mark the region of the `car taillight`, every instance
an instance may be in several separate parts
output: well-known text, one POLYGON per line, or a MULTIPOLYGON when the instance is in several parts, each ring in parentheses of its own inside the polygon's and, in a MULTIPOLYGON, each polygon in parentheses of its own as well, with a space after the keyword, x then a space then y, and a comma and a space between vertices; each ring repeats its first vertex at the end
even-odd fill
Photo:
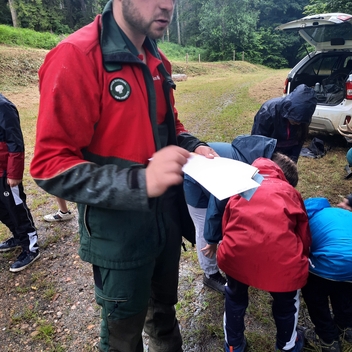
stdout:
POLYGON ((284 84, 283 94, 286 95, 288 92, 288 85, 289 81, 287 77, 284 84))
POLYGON ((349 124, 351 120, 351 116, 350 115, 346 115, 345 119, 343 124, 345 125, 349 124))
POLYGON ((346 99, 351 100, 352 100, 352 82, 349 78, 346 83, 346 99))
POLYGON ((340 15, 338 16, 337 17, 337 18, 343 21, 349 21, 347 20, 351 19, 352 16, 348 15, 340 15))

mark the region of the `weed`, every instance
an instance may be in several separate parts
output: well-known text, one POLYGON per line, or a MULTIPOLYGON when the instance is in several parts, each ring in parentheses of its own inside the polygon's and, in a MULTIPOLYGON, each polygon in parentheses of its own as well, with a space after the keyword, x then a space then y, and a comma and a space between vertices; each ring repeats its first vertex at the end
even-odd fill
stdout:
POLYGON ((34 283, 42 281, 45 276, 46 275, 42 272, 38 271, 39 272, 35 272, 31 274, 31 282, 34 283))
POLYGON ((62 235, 62 234, 59 228, 55 228, 57 229, 52 229, 54 230, 50 232, 54 234, 46 237, 44 241, 41 242, 41 248, 44 249, 48 248, 51 245, 56 243, 61 239, 62 235))
POLYGON ((34 307, 25 307, 23 311, 18 313, 14 313, 11 317, 12 323, 17 324, 23 322, 29 322, 34 321, 36 320, 38 316, 38 312, 36 311, 37 305, 34 307))
POLYGON ((26 293, 30 291, 30 287, 20 287, 18 286, 15 288, 17 293, 26 293))
POLYGON ((53 298, 57 291, 53 284, 51 283, 50 282, 50 287, 49 287, 45 290, 43 295, 45 299, 51 300, 53 298))
MULTIPOLYGON (((53 346, 47 351, 52 352, 67 352, 66 347, 64 347, 59 344, 50 344, 53 346)), ((84 351, 90 351, 85 349, 84 349, 84 351)))
POLYGON ((40 321, 37 330, 40 333, 35 337, 38 339, 43 340, 47 342, 50 342, 55 332, 55 330, 52 324, 47 323, 44 321, 40 321))

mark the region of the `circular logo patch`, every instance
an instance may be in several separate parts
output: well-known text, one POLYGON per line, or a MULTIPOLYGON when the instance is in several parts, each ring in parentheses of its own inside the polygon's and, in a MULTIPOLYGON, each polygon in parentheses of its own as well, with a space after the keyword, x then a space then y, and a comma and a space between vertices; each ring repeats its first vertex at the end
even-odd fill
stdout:
POLYGON ((124 80, 120 78, 114 78, 110 83, 109 90, 110 88, 110 93, 114 99, 118 100, 119 101, 123 101, 127 99, 130 96, 131 92, 131 88, 129 84, 124 80))
POLYGON ((9 196, 9 192, 7 191, 5 191, 4 194, 5 197, 8 197, 9 196))

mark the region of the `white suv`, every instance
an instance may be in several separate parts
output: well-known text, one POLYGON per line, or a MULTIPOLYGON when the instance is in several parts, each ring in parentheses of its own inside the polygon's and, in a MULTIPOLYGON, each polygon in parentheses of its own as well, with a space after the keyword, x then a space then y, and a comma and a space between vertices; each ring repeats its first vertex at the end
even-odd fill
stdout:
POLYGON ((276 29, 283 30, 298 30, 299 34, 311 45, 316 49, 302 59, 289 73, 285 83, 284 93, 287 94, 294 90, 298 85, 303 83, 310 87, 314 87, 317 93, 318 102, 310 125, 310 129, 315 131, 326 132, 330 134, 338 134, 338 125, 345 125, 352 120, 352 15, 340 13, 331 13, 308 16, 304 18, 281 25, 276 29))

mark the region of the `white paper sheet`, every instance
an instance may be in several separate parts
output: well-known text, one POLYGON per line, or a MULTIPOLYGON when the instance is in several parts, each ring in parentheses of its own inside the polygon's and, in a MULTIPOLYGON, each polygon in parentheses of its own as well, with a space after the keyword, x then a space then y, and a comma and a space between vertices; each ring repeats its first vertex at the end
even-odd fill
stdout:
POLYGON ((213 159, 209 159, 203 156, 192 153, 186 164, 183 167, 183 172, 187 174, 198 182, 211 193, 220 200, 224 199, 251 189, 259 187, 261 185, 252 179, 258 171, 258 169, 245 163, 227 158, 217 157, 213 159))

